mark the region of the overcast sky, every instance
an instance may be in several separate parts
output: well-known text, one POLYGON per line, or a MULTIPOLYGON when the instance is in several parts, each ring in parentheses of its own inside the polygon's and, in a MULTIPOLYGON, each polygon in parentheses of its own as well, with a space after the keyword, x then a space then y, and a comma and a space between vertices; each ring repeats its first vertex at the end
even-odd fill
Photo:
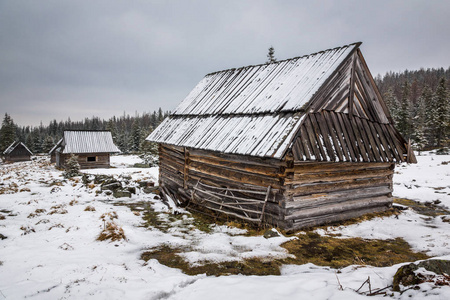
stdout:
POLYGON ((37 125, 42 121, 46 126, 50 120, 80 120, 94 115, 106 119, 116 115, 150 112, 157 109, 172 110, 207 73, 235 67, 265 63, 269 46, 275 47, 275 57, 280 60, 303 55, 359 41, 363 42, 361 49, 373 76, 387 72, 450 66, 450 1, 361 1, 263 1, 228 0, 190 1, 186 0, 136 1, 80 1, 40 1, 0 0, 0 108, 1 120, 7 112, 18 125, 37 125))

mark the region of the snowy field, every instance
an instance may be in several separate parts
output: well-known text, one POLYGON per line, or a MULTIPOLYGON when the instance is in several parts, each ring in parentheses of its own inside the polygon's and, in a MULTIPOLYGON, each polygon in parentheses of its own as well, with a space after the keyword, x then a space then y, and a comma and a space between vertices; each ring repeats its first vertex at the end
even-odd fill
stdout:
MULTIPOLYGON (((189 246, 190 251, 181 255, 193 265, 203 261, 227 261, 254 257, 265 258, 282 258, 290 255, 280 245, 291 238, 281 236, 269 239, 259 236, 242 236, 243 230, 225 226, 214 226, 209 234, 196 229, 189 214, 185 213, 166 230, 142 227, 142 214, 118 203, 125 200, 149 207, 160 213, 159 218, 169 218, 171 209, 151 194, 144 194, 140 188, 132 198, 115 199, 100 192, 97 185, 84 186, 79 176, 72 180, 65 180, 60 172, 44 158, 36 158, 31 162, 0 164, 0 299, 228 299, 362 299, 367 297, 355 292, 370 275, 372 289, 381 288, 391 285, 393 276, 400 265, 382 268, 355 265, 338 270, 327 267, 319 267, 312 264, 283 266, 281 276, 249 276, 237 275, 227 276, 185 275, 180 270, 167 267, 152 259, 145 263, 140 257, 143 252, 161 245, 189 246), (112 221, 124 230, 126 240, 108 242, 96 240, 107 221, 112 221)), ((424 251, 430 256, 450 259, 450 223, 444 222, 441 216, 435 217, 423 216, 408 208, 397 217, 378 218, 347 226, 339 226, 318 230, 319 234, 340 233, 344 237, 362 237, 368 239, 391 239, 402 236, 416 251, 424 251)), ((435 203, 443 207, 450 207, 450 156, 440 156, 426 153, 418 158, 418 165, 397 165, 394 180, 394 193, 396 197, 435 203)), ((138 186, 140 180, 157 182, 158 168, 139 169, 129 167, 140 160, 134 156, 113 156, 112 163, 115 168, 85 171, 90 174, 106 174, 127 179, 130 185, 138 186)), ((450 299, 450 287, 433 288, 430 283, 423 283, 420 290, 409 290, 403 293, 390 292, 394 299, 450 299)))

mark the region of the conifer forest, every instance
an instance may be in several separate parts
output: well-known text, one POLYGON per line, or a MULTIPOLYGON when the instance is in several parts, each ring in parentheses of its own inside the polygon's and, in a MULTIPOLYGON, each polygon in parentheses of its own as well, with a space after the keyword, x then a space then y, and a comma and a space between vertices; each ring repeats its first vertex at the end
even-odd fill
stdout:
MULTIPOLYGON (((422 69, 414 71, 406 70, 402 72, 388 72, 383 76, 379 75, 375 77, 375 81, 389 109, 396 127, 406 139, 410 139, 415 149, 419 151, 446 147, 450 146, 450 68, 440 68, 438 69, 422 69)), ((125 114, 105 120, 94 116, 80 121, 69 120, 63 121, 52 120, 48 125, 32 126, 23 126, 14 123, 13 119, 7 112, 4 116, 0 130, 0 151, 3 152, 14 140, 21 140, 34 153, 48 153, 62 136, 64 130, 110 130, 116 144, 123 153, 137 153, 145 151, 145 138, 170 112, 164 112, 160 109, 151 113, 136 114, 132 116, 125 114)))
POLYGON ((146 137, 150 134, 152 130, 157 127, 170 112, 163 112, 160 107, 158 110, 150 113, 135 114, 133 117, 125 113, 118 117, 114 116, 107 120, 103 120, 97 117, 86 118, 81 121, 73 121, 69 119, 65 121, 58 122, 54 120, 47 125, 42 125, 34 127, 15 124, 11 116, 7 113, 5 114, 0 131, 0 153, 4 151, 13 141, 18 140, 22 141, 33 153, 48 153, 62 137, 64 130, 110 130, 115 143, 123 153, 138 153, 144 151, 149 145, 144 142, 146 137))

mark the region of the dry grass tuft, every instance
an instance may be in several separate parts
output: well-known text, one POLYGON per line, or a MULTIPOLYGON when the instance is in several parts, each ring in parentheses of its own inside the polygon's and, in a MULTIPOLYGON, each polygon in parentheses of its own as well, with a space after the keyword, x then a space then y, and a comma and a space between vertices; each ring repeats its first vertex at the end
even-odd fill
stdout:
POLYGON ((26 235, 31 233, 35 233, 35 229, 29 226, 22 226, 19 228, 23 231, 22 235, 26 235))
POLYGON ((83 210, 86 211, 96 211, 95 207, 94 207, 90 205, 89 205, 83 210))
POLYGON ((115 220, 113 219, 118 219, 118 216, 116 212, 114 211, 112 212, 110 212, 102 214, 100 218, 103 221, 107 221, 109 219, 111 221, 115 220))
POLYGON ((114 241, 127 240, 124 232, 123 228, 117 225, 116 223, 112 222, 107 222, 105 227, 104 229, 97 238, 98 241, 102 241, 109 240, 114 241))
POLYGON ((56 205, 51 207, 52 211, 49 212, 48 215, 59 214, 67 214, 68 212, 64 207, 64 206, 60 204, 61 205, 56 205))
POLYGON ((28 216, 28 218, 33 218, 38 216, 46 212, 46 210, 44 209, 36 209, 34 213, 30 213, 28 216))
POLYGON ((54 228, 64 228, 64 226, 60 223, 58 224, 53 225, 47 230, 52 230, 54 228))

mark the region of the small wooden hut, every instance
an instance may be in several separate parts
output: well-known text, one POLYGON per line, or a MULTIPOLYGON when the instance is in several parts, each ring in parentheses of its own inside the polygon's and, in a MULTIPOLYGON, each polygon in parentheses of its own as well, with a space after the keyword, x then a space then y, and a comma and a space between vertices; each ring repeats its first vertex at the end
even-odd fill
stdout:
POLYGON ((289 230, 294 230, 355 217, 372 212, 383 211, 392 205, 392 180, 395 164, 404 161, 415 162, 415 157, 407 143, 393 126, 393 121, 372 77, 359 48, 361 42, 308 55, 272 63, 227 70, 206 75, 163 123, 151 133, 147 140, 159 143, 160 167, 159 183, 163 194, 194 210, 199 208, 255 223, 267 223, 289 230))
POLYGON ((78 157, 78 162, 81 169, 104 168, 110 168, 110 154, 115 153, 119 153, 120 151, 114 143, 112 137, 111 132, 107 131, 79 130, 65 130, 63 136, 63 138, 53 147, 49 153, 51 157, 51 162, 56 164, 57 167, 64 167, 66 162, 72 154, 78 157))
POLYGON ((3 154, 5 162, 11 162, 30 161, 31 159, 31 155, 33 155, 33 153, 27 148, 25 144, 19 141, 14 141, 3 153, 3 154))

